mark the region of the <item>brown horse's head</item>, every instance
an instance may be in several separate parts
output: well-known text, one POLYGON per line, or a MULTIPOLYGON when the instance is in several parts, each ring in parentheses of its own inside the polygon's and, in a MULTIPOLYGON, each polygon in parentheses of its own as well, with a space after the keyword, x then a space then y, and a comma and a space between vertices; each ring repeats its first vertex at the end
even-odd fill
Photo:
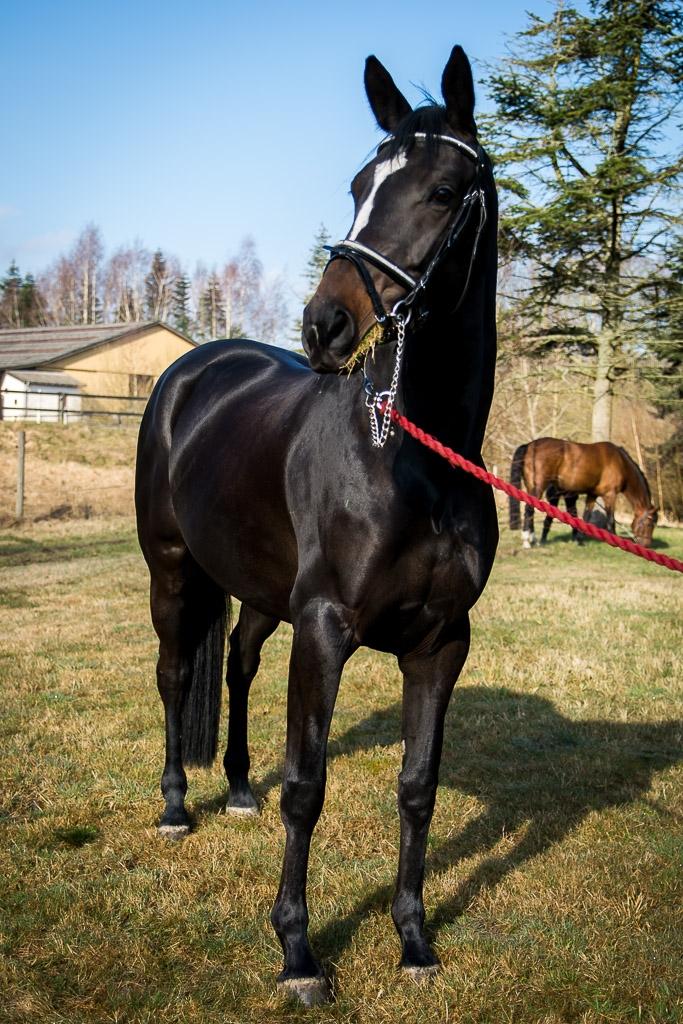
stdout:
POLYGON ((470 64, 462 48, 455 46, 441 78, 445 106, 433 104, 412 109, 382 64, 373 55, 366 60, 365 89, 378 125, 392 137, 380 146, 376 156, 354 177, 351 187, 355 208, 354 222, 346 239, 346 258, 334 258, 303 315, 303 345, 314 370, 334 373, 347 363, 378 318, 378 307, 389 313, 411 290, 410 280, 418 283, 447 238, 467 192, 484 165, 476 141, 476 127, 473 116, 474 90, 470 64), (385 268, 375 259, 371 255, 381 254, 385 268))
POLYGON ((631 528, 637 543, 647 548, 651 546, 653 533, 658 517, 658 509, 652 503, 650 506, 636 513, 632 522, 631 528))

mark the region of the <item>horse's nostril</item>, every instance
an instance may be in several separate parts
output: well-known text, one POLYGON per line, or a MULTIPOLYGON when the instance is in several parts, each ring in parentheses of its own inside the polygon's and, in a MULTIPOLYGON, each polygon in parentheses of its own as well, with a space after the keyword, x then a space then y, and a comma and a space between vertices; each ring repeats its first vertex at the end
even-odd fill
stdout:
POLYGON ((316 324, 307 323, 304 321, 302 333, 302 341, 304 349, 309 356, 310 357, 312 350, 318 346, 318 330, 316 324))
POLYGON ((303 326, 303 335, 304 347, 310 357, 312 352, 330 352, 334 355, 343 354, 352 343, 354 332, 354 325, 351 315, 341 306, 326 305, 315 310, 305 312, 303 326))
POLYGON ((338 308, 335 312, 329 328, 327 340, 329 345, 341 340, 351 333, 353 328, 351 318, 344 309, 338 308))

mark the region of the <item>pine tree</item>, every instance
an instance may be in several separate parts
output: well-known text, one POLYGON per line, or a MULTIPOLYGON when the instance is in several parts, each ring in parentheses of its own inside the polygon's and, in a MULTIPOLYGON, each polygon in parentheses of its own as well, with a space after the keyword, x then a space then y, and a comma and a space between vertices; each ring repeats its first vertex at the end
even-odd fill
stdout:
POLYGON ((658 283, 658 294, 653 303, 656 312, 655 329, 648 337, 648 348, 658 358, 654 374, 656 402, 662 412, 677 415, 679 422, 679 442, 683 448, 683 236, 676 240, 667 253, 666 265, 668 272, 658 283))
MULTIPOLYGON (((314 237, 307 263, 302 276, 308 286, 302 303, 303 307, 310 301, 317 288, 329 259, 329 254, 325 248, 329 243, 331 237, 324 224, 321 223, 314 237)), ((302 326, 302 320, 300 315, 295 321, 292 331, 292 340, 297 346, 301 346, 302 326)))
POLYGON ((309 286, 305 301, 308 302, 317 288, 329 259, 329 254, 325 248, 330 243, 330 235, 325 226, 321 223, 314 237, 306 267, 304 271, 303 276, 309 286))
POLYGON ((647 349, 651 357, 642 371, 642 376, 649 382, 654 398, 654 405, 660 415, 666 418, 668 436, 657 449, 657 461, 661 460, 661 473, 675 519, 683 517, 683 479, 681 472, 683 465, 683 235, 677 238, 669 248, 665 264, 666 271, 655 286, 652 302, 655 318, 647 339, 647 349))
POLYGON ((183 333, 189 336, 191 335, 192 323, 190 308, 190 295, 191 287, 189 279, 184 273, 177 278, 173 292, 172 315, 172 321, 176 328, 183 333))
POLYGON ((22 284, 22 276, 14 259, 10 264, 4 279, 0 280, 0 325, 7 327, 21 327, 20 299, 22 284))
POLYGON ((19 308, 19 316, 22 327, 41 326, 45 325, 45 303, 32 274, 28 273, 23 280, 20 291, 18 304, 19 308))
POLYGON ((577 337, 595 353, 592 437, 596 440, 610 438, 613 381, 642 333, 647 296, 660 272, 661 255, 678 215, 675 194, 683 169, 681 154, 667 154, 662 143, 682 102, 683 60, 683 12, 675 0, 589 0, 588 15, 555 0, 554 14, 548 22, 531 14, 529 27, 516 36, 504 68, 491 75, 490 85, 496 104, 495 113, 483 121, 487 145, 497 165, 497 174, 503 197, 501 225, 502 252, 526 266, 531 275, 524 302, 528 317, 538 324, 546 317, 545 336, 550 341, 577 337))

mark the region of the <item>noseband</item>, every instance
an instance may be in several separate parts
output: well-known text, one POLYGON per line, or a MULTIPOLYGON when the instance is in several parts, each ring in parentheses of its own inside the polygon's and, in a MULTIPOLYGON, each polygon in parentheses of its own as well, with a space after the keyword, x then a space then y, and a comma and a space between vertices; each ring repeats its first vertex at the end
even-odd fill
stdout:
MULTIPOLYGON (((405 324, 412 317, 414 323, 423 321, 430 313, 427 307, 420 309, 417 316, 412 316, 421 304, 421 299, 428 286, 430 279, 456 242, 469 222, 473 212, 478 206, 479 218, 465 281, 460 297, 451 312, 455 312, 461 304, 468 288, 481 234, 487 219, 485 196, 481 183, 481 177, 484 169, 483 152, 479 145, 476 149, 454 137, 440 134, 428 137, 426 133, 419 132, 412 135, 415 141, 425 141, 432 138, 456 148, 475 162, 476 172, 474 181, 463 198, 443 239, 422 275, 417 279, 375 249, 348 238, 333 245, 324 247, 330 252, 328 266, 336 259, 342 258, 351 262, 358 272, 369 296, 377 323, 383 326, 388 320, 401 317, 405 324), (370 264, 396 283, 408 290, 390 312, 385 309, 366 264, 370 264)), ((389 137, 378 146, 378 153, 391 142, 393 137, 389 137)))

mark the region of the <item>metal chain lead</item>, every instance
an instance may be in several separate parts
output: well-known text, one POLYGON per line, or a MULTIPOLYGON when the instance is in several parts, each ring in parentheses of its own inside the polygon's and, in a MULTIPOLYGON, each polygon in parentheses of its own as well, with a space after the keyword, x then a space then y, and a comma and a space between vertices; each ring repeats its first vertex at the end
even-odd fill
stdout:
POLYGON ((384 448, 391 429, 391 415, 397 393, 400 376, 406 326, 407 320, 399 313, 395 313, 394 318, 396 322, 397 340, 395 363, 390 387, 387 391, 376 392, 366 374, 366 405, 369 411, 370 430, 373 448, 384 448), (384 406, 381 429, 378 422, 378 411, 384 406))

